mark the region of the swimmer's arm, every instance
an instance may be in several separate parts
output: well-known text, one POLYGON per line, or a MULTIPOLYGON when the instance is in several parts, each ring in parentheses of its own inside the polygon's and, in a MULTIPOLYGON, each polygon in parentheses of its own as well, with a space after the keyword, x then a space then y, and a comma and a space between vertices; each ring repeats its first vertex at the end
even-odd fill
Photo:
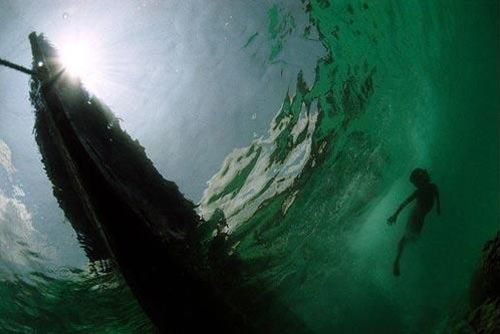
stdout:
POLYGON ((438 188, 435 184, 434 188, 435 194, 437 205, 437 214, 440 215, 441 215, 441 209, 439 193, 438 188))
POLYGON ((403 202, 401 204, 398 208, 395 214, 393 214, 397 217, 402 210, 410 203, 414 200, 416 199, 417 193, 416 191, 411 195, 403 202))
POLYGON ((417 196, 417 192, 416 191, 411 195, 404 201, 403 201, 394 214, 394 215, 389 218, 388 221, 389 224, 394 224, 396 221, 398 216, 403 209, 410 203, 414 200, 415 200, 417 196))

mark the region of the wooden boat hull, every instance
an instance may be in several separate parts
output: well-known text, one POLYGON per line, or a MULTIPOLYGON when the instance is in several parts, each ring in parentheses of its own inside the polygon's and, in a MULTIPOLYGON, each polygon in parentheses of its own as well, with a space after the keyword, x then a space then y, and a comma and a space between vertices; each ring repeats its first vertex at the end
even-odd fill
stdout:
POLYGON ((80 83, 67 75, 59 62, 55 49, 40 35, 33 33, 29 36, 33 54, 34 68, 38 74, 32 81, 31 99, 36 111, 37 137, 48 173, 54 184, 56 196, 70 219, 81 222, 74 225, 80 234, 90 241, 90 250, 96 250, 96 258, 111 256, 142 307, 161 332, 188 333, 207 329, 222 332, 254 332, 241 315, 228 305, 203 275, 203 265, 190 241, 199 220, 192 203, 184 198, 174 183, 164 179, 154 167, 141 146, 119 127, 119 123, 109 109, 87 93, 80 83))

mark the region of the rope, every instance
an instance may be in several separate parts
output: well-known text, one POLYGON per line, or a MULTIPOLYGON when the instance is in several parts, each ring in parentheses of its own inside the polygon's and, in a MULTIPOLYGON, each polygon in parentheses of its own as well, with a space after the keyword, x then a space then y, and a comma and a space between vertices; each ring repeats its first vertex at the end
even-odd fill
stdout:
POLYGON ((10 62, 2 59, 0 57, 0 65, 2 65, 13 69, 24 73, 30 75, 35 75, 37 74, 33 71, 29 69, 24 67, 10 62))

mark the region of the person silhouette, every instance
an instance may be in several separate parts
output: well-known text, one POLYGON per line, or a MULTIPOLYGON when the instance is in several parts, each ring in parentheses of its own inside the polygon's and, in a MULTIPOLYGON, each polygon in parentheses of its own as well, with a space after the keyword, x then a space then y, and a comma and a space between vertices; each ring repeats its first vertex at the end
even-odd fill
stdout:
POLYGON ((431 182, 430 176, 426 170, 421 168, 415 168, 410 175, 410 181, 417 189, 404 201, 400 205, 397 210, 387 221, 388 225, 392 225, 396 223, 397 218, 400 212, 409 204, 416 199, 416 203, 410 215, 406 226, 405 233, 398 243, 397 254, 393 266, 393 273, 396 277, 400 275, 400 259, 406 244, 410 241, 416 240, 423 227, 424 221, 426 216, 432 209, 436 200, 437 204, 437 214, 441 215, 441 209, 438 188, 435 184, 431 182))

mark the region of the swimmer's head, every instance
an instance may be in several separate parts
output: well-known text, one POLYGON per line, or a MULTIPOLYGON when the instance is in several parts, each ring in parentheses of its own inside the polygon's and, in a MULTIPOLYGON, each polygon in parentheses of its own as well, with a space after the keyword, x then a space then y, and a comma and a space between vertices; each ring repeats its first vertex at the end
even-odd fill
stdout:
POLYGON ((425 169, 419 168, 415 168, 412 172, 410 176, 410 182, 411 182, 417 187, 430 183, 430 177, 428 173, 425 169))

